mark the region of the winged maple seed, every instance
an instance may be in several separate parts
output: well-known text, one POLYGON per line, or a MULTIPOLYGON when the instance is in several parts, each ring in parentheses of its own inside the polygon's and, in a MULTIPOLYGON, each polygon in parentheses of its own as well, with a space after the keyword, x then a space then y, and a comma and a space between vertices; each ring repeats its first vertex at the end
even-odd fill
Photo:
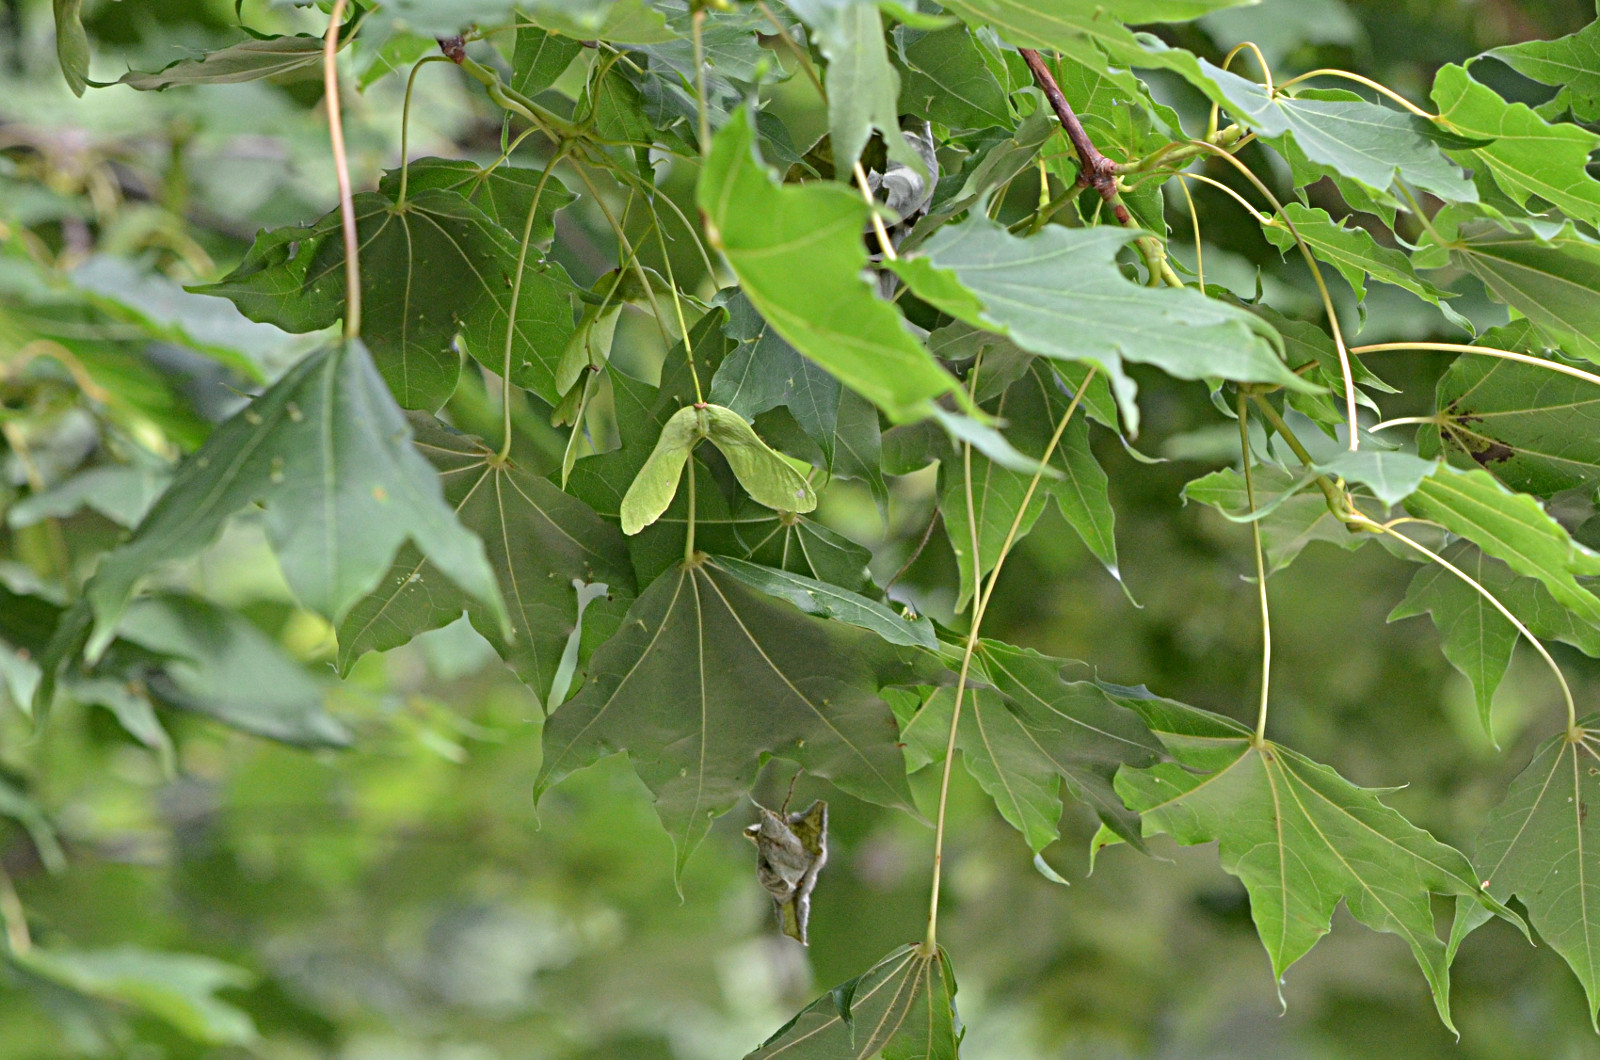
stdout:
POLYGON ((762 819, 746 828, 745 833, 758 848, 757 879, 772 897, 782 933, 806 945, 811 893, 827 858, 827 802, 818 800, 803 812, 785 813, 786 806, 775 812, 757 804, 762 819))

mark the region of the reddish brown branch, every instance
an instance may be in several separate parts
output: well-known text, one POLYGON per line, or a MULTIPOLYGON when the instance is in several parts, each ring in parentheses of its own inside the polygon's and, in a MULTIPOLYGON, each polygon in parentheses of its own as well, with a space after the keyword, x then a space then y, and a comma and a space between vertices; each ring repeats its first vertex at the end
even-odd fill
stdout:
POLYGON ((1132 224, 1130 215, 1118 199, 1114 162, 1101 154, 1092 142, 1040 54, 1033 49, 1019 49, 1038 85, 1047 97, 1079 159, 1078 186, 1092 188, 1111 206, 1119 225, 1128 226, 1132 224))

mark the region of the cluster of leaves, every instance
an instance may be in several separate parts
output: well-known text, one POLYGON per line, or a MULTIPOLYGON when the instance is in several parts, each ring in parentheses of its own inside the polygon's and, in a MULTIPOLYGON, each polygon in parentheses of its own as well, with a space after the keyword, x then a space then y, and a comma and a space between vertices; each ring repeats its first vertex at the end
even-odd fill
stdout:
MULTIPOLYGON (((1330 768, 1266 739, 1267 678, 1255 729, 981 634, 1006 557, 1052 503, 1112 577, 1120 577, 1110 493, 1090 432, 1138 438, 1140 365, 1206 384, 1241 436, 1240 464, 1189 483, 1184 495, 1248 527, 1259 551, 1258 590, 1311 540, 1381 545, 1422 564, 1392 618, 1431 613, 1449 659, 1472 680, 1484 726, 1519 635, 1600 653, 1597 403, 1600 386, 1600 185, 1585 168, 1598 137, 1593 34, 1496 50, 1495 57, 1561 91, 1540 111, 1505 100, 1463 65, 1439 70, 1427 110, 1378 86, 1259 82, 1128 26, 1199 18, 1233 0, 945 0, 942 10, 862 0, 708 3, 691 0, 398 0, 357 9, 337 33, 373 80, 437 47, 506 114, 498 158, 409 158, 341 211, 262 231, 235 269, 190 291, 226 299, 249 320, 319 340, 282 373, 241 357, 229 365, 260 390, 212 426, 160 397, 175 385, 102 336, 111 323, 206 348, 203 325, 52 277, 42 247, 8 238, 0 282, 29 312, 0 315, 12 335, 6 444, 31 474, 6 519, 32 551, 0 580, 0 665, 11 700, 42 726, 59 696, 106 706, 135 739, 171 751, 155 706, 202 712, 272 739, 331 746, 349 739, 297 668, 241 616, 202 598, 140 587, 208 548, 241 516, 257 520, 298 602, 336 632, 339 670, 467 616, 545 710, 538 793, 607 755, 625 751, 675 846, 677 872, 775 757, 866 801, 920 813, 908 774, 962 762, 1035 855, 1055 841, 1064 795, 1087 804, 1103 823, 1099 846, 1217 842, 1223 869, 1241 879, 1277 980, 1329 930, 1335 906, 1407 942, 1449 1027, 1449 965, 1466 934, 1518 900, 1600 1009, 1600 957, 1588 897, 1600 868, 1586 816, 1600 770, 1600 719, 1570 717, 1492 813, 1471 861, 1330 768), (1348 282, 1359 309, 1370 281, 1405 289, 1465 333, 1409 448, 1360 424, 1390 390, 1346 342, 1328 271, 1348 282), (1236 196, 1275 247, 1301 252, 1323 300, 1318 321, 1209 285, 1167 248, 1166 195, 1238 175, 1236 196), (883 509, 892 478, 933 478, 927 540, 941 525, 957 564, 951 597, 966 631, 935 624, 867 570, 872 553, 818 519, 832 490, 864 489, 883 509), (617 255, 593 282, 578 283, 558 252, 562 217, 603 216, 617 255), (128 531, 70 562, 53 521, 87 505, 128 531), (827 103, 827 124, 803 137, 783 121, 779 87, 808 78, 827 103), (456 399, 475 371, 502 388, 504 419, 465 423, 456 399), (1511 323, 1476 334, 1452 284, 1506 304, 1511 323), (1140 72, 1192 93, 1205 128, 1156 99, 1140 72), (657 382, 638 370, 636 318, 660 334, 657 382), (1289 176, 1287 203, 1237 157, 1248 149, 1289 176), (1433 896, 1457 901, 1447 938, 1434 928, 1433 896), (693 218, 668 185, 693 171, 693 218), (271 689, 242 708, 240 686, 271 689)), ((953 970, 930 931, 806 1008, 751 1055, 955 1057, 961 1037, 953 970)), ((35 946, 8 913, 7 961, 55 988, 142 1007, 204 1041, 247 1041, 250 1023, 212 996, 238 975, 202 958, 35 946)), ((144 91, 273 77, 319 62, 320 37, 258 36, 120 83, 144 91)), ((76 4, 56 4, 60 61, 74 92, 95 85, 76 4)), ((59 855, 26 791, 0 786, 0 807, 59 855)))

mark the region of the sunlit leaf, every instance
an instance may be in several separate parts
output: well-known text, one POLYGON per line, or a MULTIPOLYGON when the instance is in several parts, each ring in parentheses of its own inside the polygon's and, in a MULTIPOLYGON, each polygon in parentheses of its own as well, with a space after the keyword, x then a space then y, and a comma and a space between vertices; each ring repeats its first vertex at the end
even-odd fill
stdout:
POLYGON ((805 616, 790 603, 774 600, 707 562, 681 566, 657 579, 635 602, 618 633, 595 654, 584 690, 554 713, 544 729, 544 759, 535 789, 539 792, 604 755, 623 751, 655 797, 658 814, 676 846, 679 870, 717 818, 747 793, 767 755, 784 758, 862 798, 889 806, 911 807, 894 716, 877 691, 886 684, 910 682, 926 654, 889 645, 879 636, 842 623, 805 616))
POLYGON ((1524 104, 1507 102, 1486 86, 1472 79, 1464 67, 1446 64, 1436 72, 1431 98, 1439 108, 1441 126, 1460 136, 1493 141, 1484 146, 1450 152, 1470 167, 1486 166, 1502 190, 1519 204, 1527 207, 1531 196, 1549 203, 1575 219, 1600 223, 1600 183, 1587 174, 1588 155, 1600 144, 1600 136, 1572 123, 1550 124, 1524 104))
POLYGON ((88 997, 135 1007, 160 1019, 195 1041, 218 1046, 250 1046, 259 1036, 248 1013, 216 997, 219 990, 251 987, 256 977, 245 970, 205 956, 162 952, 126 946, 116 949, 94 951, 33 948, 25 953, 9 952, 6 958, 27 972, 88 997))
POLYGON ((914 292, 965 322, 1006 334, 1020 346, 1040 355, 1093 364, 1108 376, 1131 430, 1137 428, 1136 386, 1123 369, 1124 362, 1150 363, 1180 379, 1212 377, 1277 383, 1295 389, 1312 389, 1281 362, 1282 339, 1257 316, 1189 290, 1156 290, 1128 281, 1115 266, 1116 253, 1138 233, 1111 227, 1078 229, 1050 226, 1031 238, 1021 239, 977 215, 958 226, 944 228, 913 257, 894 264, 914 292))
POLYGON ((1552 40, 1532 40, 1491 49, 1486 54, 1506 63, 1525 77, 1561 89, 1553 101, 1540 109, 1545 113, 1569 106, 1575 118, 1584 122, 1593 122, 1600 117, 1600 22, 1592 22, 1575 33, 1552 40))
POLYGON ((1482 469, 1462 472, 1443 465, 1421 483, 1405 503, 1406 510, 1417 517, 1437 522, 1451 532, 1476 543, 1484 552, 1505 562, 1514 571, 1540 580, 1558 602, 1592 624, 1600 625, 1600 599, 1576 581, 1574 575, 1600 575, 1600 556, 1573 541, 1565 529, 1545 512, 1534 498, 1510 492, 1482 469))
POLYGON ((753 133, 748 121, 739 118, 718 134, 700 180, 698 199, 710 241, 723 253, 751 303, 788 343, 900 422, 920 418, 929 412, 933 398, 959 389, 957 384, 912 337, 896 308, 876 297, 873 286, 860 276, 868 260, 861 234, 867 223, 867 208, 857 193, 838 185, 776 186, 753 151, 753 133))
POLYGON ((578 499, 557 489, 553 483, 507 460, 477 440, 414 415, 415 446, 437 470, 446 500, 463 524, 481 539, 511 615, 512 638, 504 636, 493 611, 458 588, 412 545, 404 546, 374 592, 355 604, 339 628, 339 669, 345 673, 365 651, 391 649, 425 631, 444 627, 465 614, 525 683, 543 696, 549 689, 578 616, 578 594, 573 582, 606 584, 608 598, 590 603, 584 622, 595 623, 606 610, 620 615, 635 595, 633 570, 618 532, 578 499))
POLYGON ((1118 773, 1116 789, 1130 808, 1141 814, 1145 835, 1168 834, 1183 845, 1218 841, 1222 868, 1241 879, 1250 895, 1252 915, 1278 981, 1330 928, 1331 916, 1341 899, 1357 919, 1375 929, 1400 935, 1410 947, 1431 988, 1441 1021, 1451 1028, 1447 947, 1435 934, 1431 895, 1466 895, 1492 904, 1466 857, 1415 826, 1380 801, 1376 793, 1351 784, 1332 770, 1280 745, 1255 741, 1250 730, 1232 720, 1166 700, 1130 700, 1178 761, 1118 773))
POLYGON ((805 1008, 745 1059, 756 1060, 784 1057, 794 1060, 863 1060, 880 1056, 888 1060, 956 1060, 962 1032, 955 1009, 956 982, 944 950, 907 945, 889 954, 863 974, 836 987, 805 1008))

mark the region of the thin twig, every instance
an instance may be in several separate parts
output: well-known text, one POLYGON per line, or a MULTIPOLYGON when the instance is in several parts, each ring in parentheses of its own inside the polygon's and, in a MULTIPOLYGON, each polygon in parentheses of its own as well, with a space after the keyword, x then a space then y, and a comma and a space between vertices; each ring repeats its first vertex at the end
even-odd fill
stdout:
POLYGON ((1092 188, 1112 207, 1119 224, 1130 226, 1131 218, 1125 206, 1117 201, 1114 162, 1101 154, 1092 142, 1045 62, 1035 49, 1019 49, 1039 86, 1050 103, 1079 159, 1080 167, 1077 179, 1079 186, 1092 188))
POLYGON ((1416 350, 1466 353, 1483 355, 1540 367, 1600 386, 1600 376, 1566 364, 1528 354, 1493 347, 1452 343, 1418 342, 1394 342, 1352 347, 1349 352, 1355 355, 1400 350, 1416 350))
POLYGON ((359 254, 356 222, 342 124, 336 58, 339 42, 339 30, 347 0, 334 0, 324 41, 323 62, 325 97, 328 111, 329 133, 338 186, 345 255, 346 305, 344 333, 347 340, 360 335, 361 308, 359 254))
MULTIPOLYGON (((1051 459, 1097 370, 1091 368, 1062 415, 1031 479, 985 584, 982 570, 971 483, 970 444, 965 446, 966 476, 964 490, 967 502, 974 576, 973 617, 964 648, 955 691, 955 697, 942 772, 935 828, 935 847, 928 930, 921 951, 925 956, 937 952, 937 927, 942 871, 942 856, 949 786, 960 717, 972 662, 980 636, 981 626, 1007 556, 1019 535, 1021 526, 1042 478, 1044 468, 1051 459)), ((976 365, 971 380, 977 381, 976 365)))
MULTIPOLYGON (((1262 672, 1258 716, 1254 741, 1257 746, 1264 744, 1270 694, 1271 640, 1270 611, 1266 585, 1267 575, 1265 568, 1260 520, 1252 518, 1251 525, 1258 592, 1262 623, 1262 672)), ((1248 423, 1249 395, 1241 389, 1237 397, 1237 413, 1241 442, 1241 455, 1247 502, 1250 514, 1254 517, 1256 506, 1248 423)))

